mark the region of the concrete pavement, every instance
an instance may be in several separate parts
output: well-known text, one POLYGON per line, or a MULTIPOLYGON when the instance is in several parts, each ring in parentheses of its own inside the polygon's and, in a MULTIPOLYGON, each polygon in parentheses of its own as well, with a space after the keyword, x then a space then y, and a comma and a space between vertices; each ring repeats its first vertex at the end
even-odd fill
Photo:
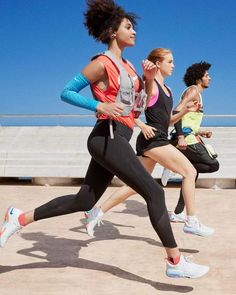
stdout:
MULTIPOLYGON (((172 225, 179 246, 183 255, 193 255, 195 261, 204 264, 210 265, 211 269, 208 275, 202 278, 193 280, 187 279, 172 279, 165 276, 164 252, 159 240, 151 226, 144 201, 140 196, 136 195, 106 214, 104 218, 104 225, 96 229, 96 238, 89 238, 85 231, 83 213, 78 213, 37 222, 23 229, 20 235, 16 235, 11 238, 4 249, 0 249, 0 295, 7 295, 45 295, 75 294, 84 295, 128 295, 177 294, 185 293, 193 295, 231 295, 236 294, 236 260, 235 232, 236 224, 235 220, 236 190, 223 190, 197 189, 197 200, 198 214, 203 223, 216 229, 215 236, 205 238, 184 234, 182 230, 183 225, 179 224, 172 225)), ((57 196, 78 192, 78 187, 46 187, 27 185, 2 185, 0 187, 0 216, 2 220, 6 207, 13 205, 25 211, 33 208, 57 196)), ((179 188, 166 188, 166 200, 168 209, 173 209, 178 197, 179 188)), ((117 187, 110 187, 101 200, 107 198, 117 187)))

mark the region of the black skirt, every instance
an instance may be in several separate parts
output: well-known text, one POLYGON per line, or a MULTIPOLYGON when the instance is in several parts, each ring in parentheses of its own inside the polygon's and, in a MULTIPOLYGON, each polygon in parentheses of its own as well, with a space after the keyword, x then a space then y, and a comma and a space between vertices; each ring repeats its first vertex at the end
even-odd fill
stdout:
POLYGON ((160 130, 154 130, 155 135, 153 138, 146 140, 142 132, 138 135, 136 142, 136 148, 137 156, 143 156, 145 151, 147 151, 154 148, 164 146, 170 144, 169 140, 168 139, 168 135, 164 132, 160 130))

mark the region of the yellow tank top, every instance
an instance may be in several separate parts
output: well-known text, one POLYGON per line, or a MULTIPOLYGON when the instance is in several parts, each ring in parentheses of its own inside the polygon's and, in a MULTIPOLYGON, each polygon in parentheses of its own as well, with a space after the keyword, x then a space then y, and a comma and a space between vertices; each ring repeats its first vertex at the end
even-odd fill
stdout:
MULTIPOLYGON (((187 128, 191 128, 192 130, 191 134, 187 135, 185 138, 186 143, 189 145, 194 144, 199 142, 196 137, 195 135, 198 133, 202 122, 203 116, 203 110, 202 97, 200 93, 198 92, 200 98, 201 106, 201 110, 197 111, 194 112, 194 111, 189 112, 185 115, 182 118, 182 128, 187 127, 187 128)), ((187 87, 181 96, 181 100, 186 91, 188 89, 187 87)))

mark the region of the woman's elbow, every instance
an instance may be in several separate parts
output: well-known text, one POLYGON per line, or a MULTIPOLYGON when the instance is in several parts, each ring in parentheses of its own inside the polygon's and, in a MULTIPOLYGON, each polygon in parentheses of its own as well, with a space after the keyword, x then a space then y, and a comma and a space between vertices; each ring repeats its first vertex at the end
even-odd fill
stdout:
POLYGON ((68 102, 68 91, 65 89, 64 88, 60 95, 61 100, 64 102, 68 102))

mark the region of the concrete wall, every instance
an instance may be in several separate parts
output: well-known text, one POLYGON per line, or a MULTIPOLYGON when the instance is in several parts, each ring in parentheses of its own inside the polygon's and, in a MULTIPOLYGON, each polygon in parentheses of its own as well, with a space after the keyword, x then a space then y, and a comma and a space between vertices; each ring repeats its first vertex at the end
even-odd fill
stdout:
MULTIPOLYGON (((92 127, 68 127, 56 126, 54 127, 0 127, 0 177, 50 177, 73 178, 83 178, 85 174, 90 160, 90 156, 87 150, 87 139, 92 127)), ((202 186, 204 186, 204 179, 211 180, 212 186, 217 185, 216 181, 230 182, 230 186, 235 185, 236 173, 236 153, 235 149, 236 143, 236 127, 212 127, 213 134, 213 138, 205 141, 212 144, 219 156, 218 159, 221 166, 219 172, 208 174, 200 174, 200 182, 202 179, 202 186)), ((154 178, 159 178, 163 168, 157 165, 153 174, 154 178)), ((136 128, 130 144, 135 148, 135 141, 139 130, 136 128)))

